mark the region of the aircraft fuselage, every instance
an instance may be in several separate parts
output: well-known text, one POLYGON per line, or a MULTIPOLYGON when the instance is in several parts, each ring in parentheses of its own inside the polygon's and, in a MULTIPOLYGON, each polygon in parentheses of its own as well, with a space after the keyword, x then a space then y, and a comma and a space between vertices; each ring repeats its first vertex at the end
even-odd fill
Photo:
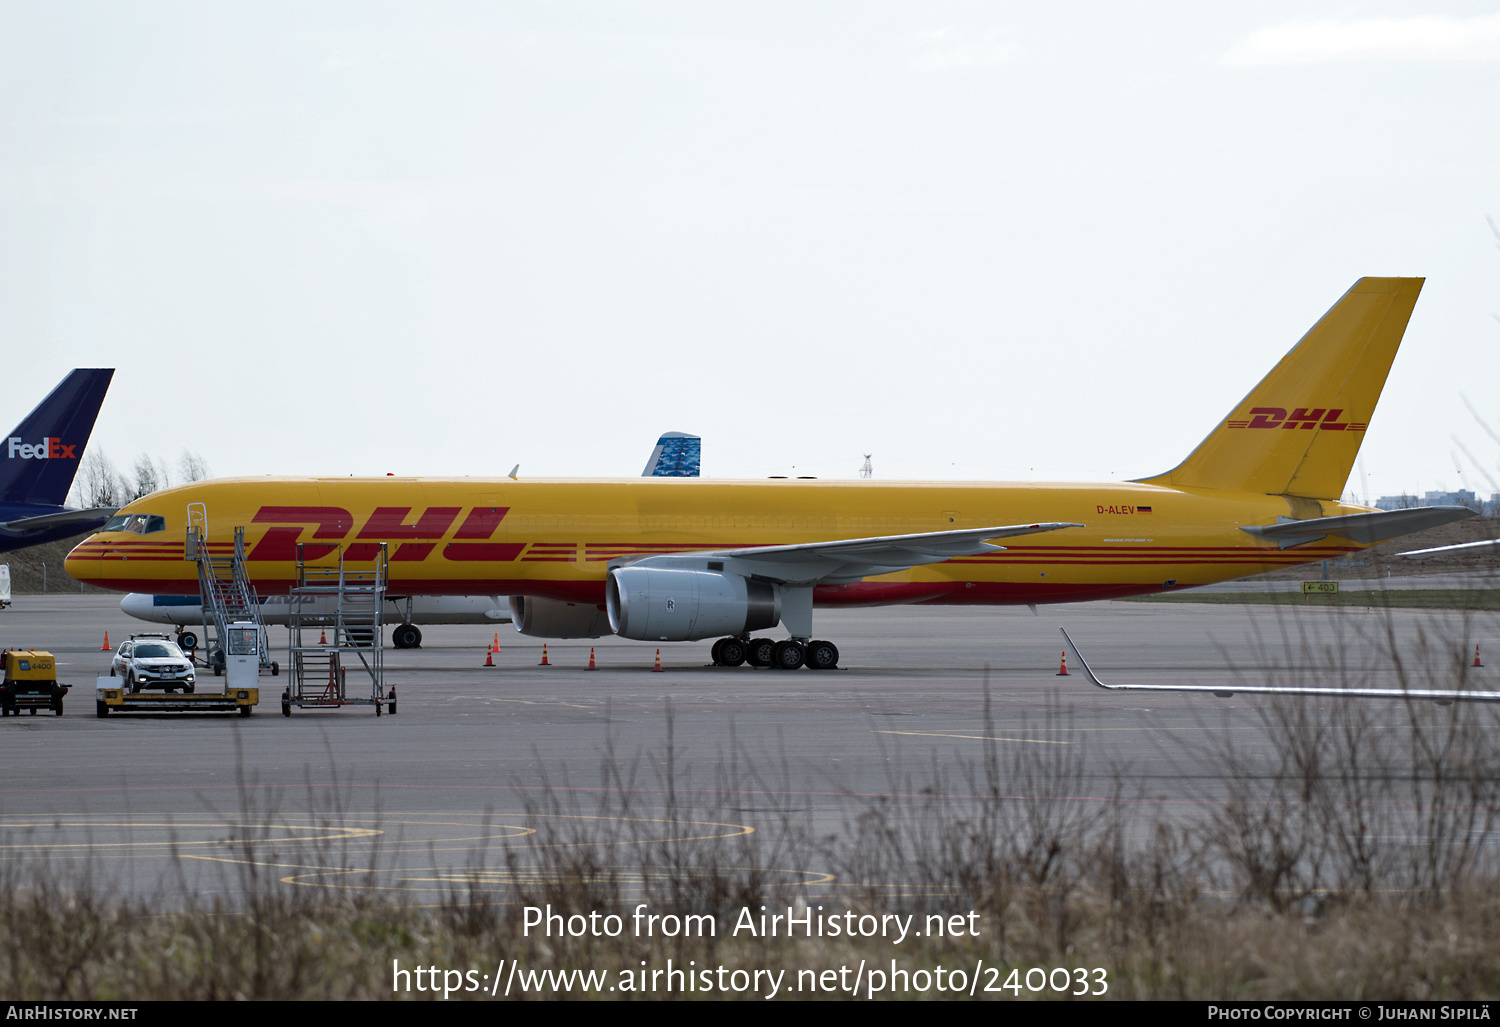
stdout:
POLYGON ((815 589, 818 605, 1051 603, 1127 596, 1206 584, 1308 561, 1340 557, 1364 547, 1335 536, 1285 550, 1240 530, 1241 526, 1274 524, 1279 517, 1335 516, 1367 509, 1333 502, 1130 483, 1011 484, 789 480, 731 481, 693 479, 553 480, 385 478, 224 479, 163 490, 121 509, 164 517, 165 529, 148 534, 98 533, 72 550, 66 568, 77 579, 120 591, 194 595, 199 587, 194 566, 183 559, 187 505, 201 502, 207 510, 210 548, 231 550, 234 526, 245 527, 248 573, 262 594, 282 594, 294 583, 297 546, 308 561, 371 565, 381 542, 387 543, 391 590, 422 595, 512 594, 600 604, 609 562, 628 557, 921 533, 1041 521, 1078 521, 1082 526, 1005 541, 1006 549, 815 589))

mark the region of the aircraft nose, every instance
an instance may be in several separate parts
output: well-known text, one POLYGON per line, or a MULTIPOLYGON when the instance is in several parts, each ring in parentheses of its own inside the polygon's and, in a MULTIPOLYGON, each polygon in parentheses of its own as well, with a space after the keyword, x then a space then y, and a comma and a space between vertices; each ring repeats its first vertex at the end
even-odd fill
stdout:
POLYGON ((98 536, 90 536, 69 552, 64 562, 64 567, 67 573, 76 580, 91 584, 105 584, 99 580, 102 574, 102 561, 103 545, 95 540, 98 536))
POLYGON ((151 613, 153 604, 153 596, 146 594, 132 593, 125 596, 120 603, 120 609, 127 615, 140 619, 145 619, 151 613))

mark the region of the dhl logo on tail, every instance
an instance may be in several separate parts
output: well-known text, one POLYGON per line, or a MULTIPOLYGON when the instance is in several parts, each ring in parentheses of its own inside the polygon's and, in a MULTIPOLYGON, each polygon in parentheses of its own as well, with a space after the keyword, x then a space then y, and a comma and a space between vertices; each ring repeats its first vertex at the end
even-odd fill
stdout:
POLYGON ((1303 407, 1295 408, 1289 417, 1285 408, 1257 406, 1250 410, 1251 420, 1226 420, 1225 427, 1229 428, 1272 429, 1276 428, 1339 431, 1365 431, 1368 422, 1339 421, 1344 409, 1307 408, 1303 407))

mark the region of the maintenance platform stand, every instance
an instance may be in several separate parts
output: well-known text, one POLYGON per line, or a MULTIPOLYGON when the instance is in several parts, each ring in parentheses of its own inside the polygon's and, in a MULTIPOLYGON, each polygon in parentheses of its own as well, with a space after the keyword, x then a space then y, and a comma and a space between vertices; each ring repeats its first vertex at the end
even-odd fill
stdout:
POLYGON ((292 708, 337 708, 345 706, 373 706, 377 717, 387 710, 394 716, 397 712, 396 689, 385 690, 383 678, 383 629, 382 616, 388 577, 388 547, 381 542, 371 570, 347 568, 342 548, 338 549, 338 564, 313 564, 306 559, 303 542, 296 545, 296 585, 289 590, 289 683, 282 696, 282 713, 289 718, 292 708), (334 598, 335 615, 330 626, 317 600, 334 598), (348 685, 347 673, 355 671, 355 685, 348 685), (319 632, 319 639, 311 640, 310 633, 319 632), (333 639, 326 637, 331 626, 333 639))

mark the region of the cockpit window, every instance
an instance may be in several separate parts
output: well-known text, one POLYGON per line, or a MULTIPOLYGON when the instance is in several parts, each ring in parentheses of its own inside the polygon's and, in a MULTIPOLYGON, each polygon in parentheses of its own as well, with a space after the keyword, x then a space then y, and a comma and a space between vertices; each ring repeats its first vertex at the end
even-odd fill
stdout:
POLYGON ((125 531, 141 534, 149 534, 166 530, 165 517, 143 513, 117 514, 105 524, 102 531, 107 532, 125 531))

